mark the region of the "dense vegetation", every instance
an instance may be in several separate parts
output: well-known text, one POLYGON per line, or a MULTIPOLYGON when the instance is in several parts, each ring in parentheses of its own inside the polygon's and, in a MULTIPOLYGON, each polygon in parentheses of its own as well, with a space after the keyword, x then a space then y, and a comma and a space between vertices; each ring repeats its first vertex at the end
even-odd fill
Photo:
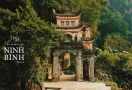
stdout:
MULTIPOLYGON (((1 36, 0 40, 1 46, 0 45, 1 50, 0 59, 0 87, 4 88, 8 90, 30 90, 36 88, 37 90, 41 89, 44 90, 44 85, 45 73, 44 69, 49 66, 48 61, 50 54, 51 48, 58 46, 59 44, 58 40, 62 38, 63 34, 62 32, 56 30, 54 25, 50 25, 42 20, 38 17, 35 11, 32 7, 30 2, 29 1, 25 3, 25 7, 23 7, 19 6, 15 13, 7 9, 1 9, 0 7, 0 32, 1 36), (22 63, 17 63, 18 60, 14 60, 14 61, 7 60, 5 61, 2 53, 4 52, 4 47, 8 47, 5 45, 4 46, 4 42, 9 40, 10 39, 9 36, 12 35, 20 38, 20 43, 23 43, 24 45, 24 64, 22 63)), ((18 45, 14 46, 12 47, 18 47, 18 45)))
POLYGON ((132 54, 131 56, 132 48, 131 46, 132 42, 132 21, 132 1, 130 0, 108 0, 108 7, 104 7, 101 9, 102 15, 98 23, 98 31, 100 31, 100 35, 97 41, 97 47, 102 48, 100 49, 104 50, 103 52, 97 55, 97 64, 102 63, 101 66, 104 70, 105 69, 112 71, 113 75, 113 80, 117 83, 119 87, 126 88, 127 90, 131 90, 132 88, 132 84, 131 80, 132 76, 131 72, 132 68, 132 54), (105 45, 102 45, 103 44, 105 45))
POLYGON ((59 45, 58 40, 64 37, 63 36, 62 32, 56 31, 55 27, 52 23, 56 23, 55 17, 52 10, 55 9, 57 13, 68 13, 81 14, 82 15, 81 22, 90 27, 92 27, 92 37, 96 38, 95 46, 105 51, 102 53, 97 55, 97 63, 106 69, 114 71, 114 81, 117 82, 120 87, 124 87, 129 84, 130 85, 126 87, 132 86, 130 81, 132 74, 132 59, 131 55, 132 49, 131 43, 132 43, 132 0, 0 0, 0 82, 0 87, 12 90, 25 90, 25 88, 31 90, 31 88, 42 88, 44 87, 43 83, 45 76, 44 68, 50 66, 47 61, 49 59, 51 48, 55 47, 59 45), (7 41, 10 35, 14 35, 15 36, 20 37, 21 41, 25 46, 25 53, 24 51, 25 57, 24 64, 19 64, 15 62, 9 62, 3 60, 3 50, 4 42, 7 41), (130 52, 128 54, 120 53, 124 51, 130 52), (36 58, 40 58, 40 62, 36 62, 36 58))
POLYGON ((111 53, 106 51, 104 52, 103 52, 99 54, 98 53, 97 60, 96 64, 100 66, 98 67, 102 67, 104 69, 112 71, 113 79, 113 81, 117 83, 120 88, 124 88, 128 90, 131 90, 132 88, 132 54, 130 53, 121 53, 117 52, 115 53, 111 53), (103 64, 98 64, 101 63, 103 64))

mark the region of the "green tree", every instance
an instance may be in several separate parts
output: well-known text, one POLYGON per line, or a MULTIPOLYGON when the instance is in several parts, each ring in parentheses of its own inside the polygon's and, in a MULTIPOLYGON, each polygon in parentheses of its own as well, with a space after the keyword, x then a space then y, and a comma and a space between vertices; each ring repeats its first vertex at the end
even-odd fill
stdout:
MULTIPOLYGON (((52 23, 50 22, 55 23, 56 23, 55 17, 53 13, 53 9, 55 9, 57 13, 67 13, 80 14, 81 12, 82 16, 81 15, 82 19, 82 20, 87 26, 92 27, 93 31, 92 29, 92 36, 95 37, 99 34, 97 30, 97 25, 98 19, 99 19, 101 14, 100 11, 100 10, 102 6, 106 6, 107 2, 106 0, 80 0, 82 1, 78 0, 31 0, 33 6, 39 17, 41 17, 41 19, 46 21, 47 22, 52 23)), ((0 2, 0 7, 8 8, 12 11, 15 11, 15 8, 19 6, 16 5, 21 5, 22 7, 25 6, 26 0, 5 0, 4 2, 3 0, 1 4, 0 2)))
POLYGON ((129 25, 129 26, 128 30, 132 31, 131 25, 132 27, 131 23, 132 25, 132 18, 131 20, 132 14, 132 10, 131 12, 132 8, 132 1, 130 0, 108 0, 109 2, 108 8, 114 13, 120 13, 121 15, 122 17, 123 15, 123 20, 125 20, 129 25))
POLYGON ((131 49, 130 45, 131 45, 129 41, 127 40, 126 40, 119 35, 115 34, 111 34, 113 35, 108 35, 106 39, 105 38, 105 43, 107 43, 109 47, 112 47, 110 48, 118 50, 122 52, 123 51, 130 51, 130 47, 131 49))
MULTIPOLYGON (((129 26, 130 23, 129 24, 125 21, 123 19, 122 15, 118 12, 119 13, 114 13, 114 14, 108 9, 110 8, 104 7, 103 6, 101 10, 102 14, 102 15, 98 23, 98 30, 100 33, 100 35, 97 39, 97 46, 98 44, 99 48, 102 48, 101 45, 102 47, 105 40, 105 37, 109 34, 116 33, 114 34, 119 34, 124 37, 126 38, 124 39, 130 40, 130 37, 128 37, 128 34, 131 35, 127 32, 129 32, 128 29, 128 25, 130 28, 130 24, 129 26)), ((127 17, 126 19, 128 19, 127 17)), ((129 20, 130 21, 130 17, 129 20)))
POLYGON ((114 82, 116 82, 117 83, 119 87, 129 90, 131 90, 132 88, 132 66, 131 68, 132 64, 132 53, 126 53, 128 54, 124 53, 116 54, 112 53, 104 52, 99 54, 98 55, 96 61, 96 63, 95 64, 101 68, 104 69, 112 71, 113 78, 114 82))
POLYGON ((123 16, 125 13, 125 12, 127 9, 129 2, 129 0, 108 0, 109 2, 109 6, 108 7, 111 11, 115 13, 118 12, 120 12, 123 16))
POLYGON ((27 90, 36 89, 40 89, 44 90, 44 86, 43 84, 46 72, 44 70, 45 68, 50 66, 48 63, 49 58, 51 50, 51 48, 57 47, 59 44, 58 40, 62 39, 63 37, 63 33, 57 30, 56 30, 54 25, 50 25, 45 22, 39 18, 34 10, 31 5, 30 1, 27 0, 26 3, 25 7, 23 9, 20 5, 19 8, 20 9, 16 9, 16 13, 14 13, 7 9, 6 10, 0 8, 0 30, 1 38, 0 43, 1 43, 0 70, 1 77, 0 78, 1 84, 0 86, 5 88, 6 89, 14 89, 12 90, 18 89, 16 90, 23 89, 21 90, 29 89, 27 90), (15 36, 20 37, 21 41, 24 45, 25 52, 24 53, 25 57, 24 64, 20 64, 16 62, 18 61, 14 61, 8 62, 10 61, 4 61, 2 52, 3 53, 3 45, 10 35, 14 35, 15 36), (21 85, 17 85, 18 82, 21 85), (40 61, 39 59, 40 57, 40 61))
POLYGON ((98 29, 100 33, 101 38, 103 38, 107 35, 113 33, 121 34, 123 36, 127 36, 127 34, 128 24, 124 21, 119 13, 115 15, 113 14, 112 13, 108 8, 102 8, 102 14, 103 14, 98 24, 98 29))
POLYGON ((129 25, 128 30, 132 32, 132 12, 126 12, 124 18, 123 18, 129 25))
POLYGON ((115 17, 111 17, 111 19, 109 19, 109 20, 105 22, 101 21, 99 24, 98 30, 99 30, 102 36, 113 33, 117 33, 121 34, 125 36, 127 35, 127 32, 128 24, 120 18, 117 17, 119 16, 115 17))

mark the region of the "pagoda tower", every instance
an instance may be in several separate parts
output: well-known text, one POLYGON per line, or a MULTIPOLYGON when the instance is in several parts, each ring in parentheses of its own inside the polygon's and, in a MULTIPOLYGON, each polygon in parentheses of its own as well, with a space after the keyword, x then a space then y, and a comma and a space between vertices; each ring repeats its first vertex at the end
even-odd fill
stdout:
POLYGON ((81 14, 78 15, 66 13, 64 14, 59 14, 55 13, 55 10, 54 13, 56 17, 57 25, 56 25, 58 30, 62 30, 66 32, 66 36, 65 40, 64 38, 65 42, 70 42, 75 41, 79 42, 82 41, 82 45, 87 49, 91 49, 92 51, 93 46, 92 48, 94 40, 91 40, 91 36, 90 33, 92 29, 90 27, 86 27, 81 23, 80 22, 81 14))
POLYGON ((56 48, 54 48, 52 54, 53 54, 53 58, 52 62, 53 66, 52 68, 53 73, 52 76, 52 81, 59 81, 62 69, 70 66, 70 55, 73 55, 75 58, 76 63, 75 64, 75 80, 78 81, 83 81, 84 77, 86 77, 89 79, 87 80, 92 80, 94 77, 94 58, 89 54, 90 55, 86 54, 84 56, 84 47, 86 51, 94 49, 93 48, 93 44, 94 40, 91 39, 90 33, 92 29, 90 27, 86 27, 81 23, 80 22, 81 14, 75 15, 76 14, 67 13, 63 14, 59 14, 54 11, 53 11, 56 18, 56 26, 57 30, 63 31, 66 32, 66 36, 65 37, 60 43, 60 47, 56 48), (86 67, 88 68, 83 68, 86 67))

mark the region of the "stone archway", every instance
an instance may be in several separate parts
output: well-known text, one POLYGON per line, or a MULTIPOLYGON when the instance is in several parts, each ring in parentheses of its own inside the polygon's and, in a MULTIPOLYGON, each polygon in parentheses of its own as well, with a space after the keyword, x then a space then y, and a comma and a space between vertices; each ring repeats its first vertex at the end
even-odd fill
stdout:
POLYGON ((62 55, 64 54, 62 53, 67 53, 65 52, 70 53, 75 56, 76 61, 75 68, 75 80, 78 81, 82 81, 83 79, 83 65, 81 60, 82 54, 82 50, 54 50, 53 53, 53 76, 52 81, 59 81, 60 80, 61 70, 60 61, 59 57, 62 55))
MULTIPOLYGON (((63 53, 59 55, 59 60, 62 73, 63 73, 63 71, 69 68, 70 68, 71 64, 72 64, 71 61, 71 56, 72 58, 73 56, 74 60, 75 63, 75 57, 76 57, 73 53, 69 52, 63 52, 63 53)), ((74 62, 74 66, 75 66, 75 64, 74 62)), ((74 71, 75 71, 75 69, 74 67, 74 71)))

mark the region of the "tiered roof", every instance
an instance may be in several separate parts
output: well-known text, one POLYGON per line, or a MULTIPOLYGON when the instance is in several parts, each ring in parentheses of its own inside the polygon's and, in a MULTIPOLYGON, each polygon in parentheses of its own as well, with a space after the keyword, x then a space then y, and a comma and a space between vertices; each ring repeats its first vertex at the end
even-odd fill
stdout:
MULTIPOLYGON (((73 26, 62 26, 58 25, 57 28, 57 29, 61 29, 62 30, 67 31, 73 34, 75 33, 78 34, 76 33, 86 31, 90 30, 91 32, 91 28, 88 28, 83 24, 79 22, 81 15, 81 14, 76 15, 78 14, 71 14, 67 13, 63 14, 58 14, 54 12, 55 15, 57 20, 60 22, 61 21, 76 21, 74 22, 79 23, 73 26)), ((91 37, 86 37, 82 39, 81 44, 85 47, 89 49, 90 47, 90 50, 92 46, 90 45, 92 44, 94 44, 92 43, 96 40, 89 38, 91 37)))
POLYGON ((66 19, 67 20, 71 20, 80 19, 81 13, 80 15, 68 14, 56 14, 56 18, 60 20, 66 19))
POLYGON ((64 14, 59 14, 55 13, 56 16, 61 17, 76 17, 80 15, 82 14, 80 14, 78 15, 66 13, 64 14))

